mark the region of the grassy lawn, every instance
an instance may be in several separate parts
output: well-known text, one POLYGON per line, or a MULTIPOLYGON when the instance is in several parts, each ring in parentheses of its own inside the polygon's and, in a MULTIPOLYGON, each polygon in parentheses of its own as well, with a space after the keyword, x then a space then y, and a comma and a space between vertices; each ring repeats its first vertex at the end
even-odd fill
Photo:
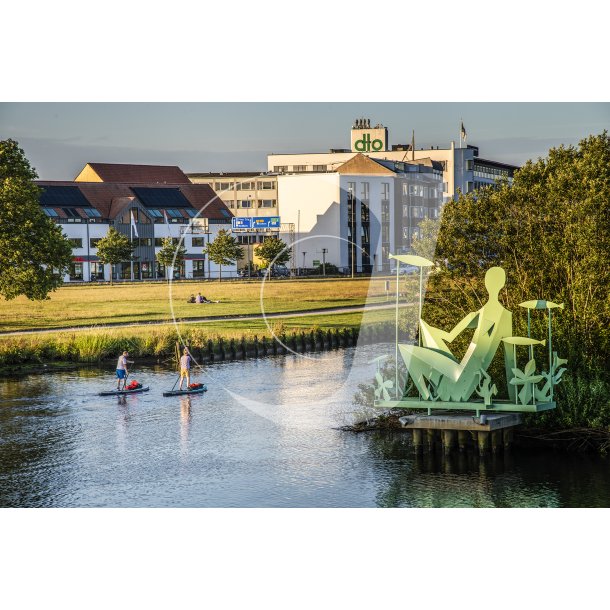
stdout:
MULTIPOLYGON (((65 286, 50 295, 48 301, 34 302, 21 297, 10 301, 0 300, 0 331, 59 328, 69 326, 89 326, 112 323, 130 323, 171 320, 170 293, 176 319, 215 316, 232 316, 261 313, 261 281, 226 282, 176 283, 169 286, 163 283, 102 285, 98 286, 65 286), (189 295, 198 293, 219 303, 198 305, 186 303, 189 295)), ((263 300, 265 312, 301 311, 385 301, 385 282, 381 279, 356 279, 302 280, 277 280, 264 283, 263 300)), ((308 318, 295 323, 295 327, 311 326, 317 323, 308 318)), ((229 323, 220 323, 217 328, 230 328, 229 323)))

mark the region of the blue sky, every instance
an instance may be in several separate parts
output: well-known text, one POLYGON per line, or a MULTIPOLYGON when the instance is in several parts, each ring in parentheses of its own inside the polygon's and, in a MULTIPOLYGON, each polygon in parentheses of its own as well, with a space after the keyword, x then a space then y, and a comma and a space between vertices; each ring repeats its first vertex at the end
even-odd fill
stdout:
POLYGON ((417 147, 448 146, 451 139, 458 141, 460 118, 464 123, 470 144, 478 144, 482 157, 518 164, 545 154, 549 148, 561 144, 576 144, 581 138, 610 128, 610 104, 592 103, 337 103, 0 103, 0 139, 13 138, 19 142, 42 180, 71 180, 87 162, 143 163, 179 165, 184 171, 256 171, 266 169, 266 154, 273 152, 313 152, 349 146, 349 131, 354 119, 363 116, 388 126, 391 144, 410 142, 411 130, 415 129, 417 147))

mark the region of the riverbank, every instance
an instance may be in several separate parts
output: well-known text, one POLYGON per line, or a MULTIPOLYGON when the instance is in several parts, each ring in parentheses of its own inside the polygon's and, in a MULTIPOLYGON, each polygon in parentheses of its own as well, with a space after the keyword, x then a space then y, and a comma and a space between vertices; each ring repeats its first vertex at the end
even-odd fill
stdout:
POLYGON ((393 330, 387 319, 387 311, 367 312, 367 325, 361 326, 363 312, 314 317, 277 320, 269 327, 261 320, 227 323, 219 325, 184 325, 150 328, 142 327, 113 330, 101 330, 7 337, 0 338, 0 375, 13 374, 21 367, 38 367, 60 363, 91 364, 113 359, 124 350, 128 350, 132 357, 159 362, 174 357, 176 341, 189 346, 195 358, 201 363, 255 357, 288 352, 318 351, 355 345, 358 337, 367 342, 390 340, 393 330))

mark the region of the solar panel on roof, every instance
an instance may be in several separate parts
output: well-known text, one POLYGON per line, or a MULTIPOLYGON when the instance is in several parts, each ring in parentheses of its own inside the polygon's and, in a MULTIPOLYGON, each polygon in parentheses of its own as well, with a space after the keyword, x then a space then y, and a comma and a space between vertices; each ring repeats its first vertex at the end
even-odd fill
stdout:
POLYGON ((162 208, 188 208, 192 207, 190 203, 181 192, 178 188, 172 188, 134 187, 130 188, 136 195, 139 200, 145 207, 162 208))
POLYGON ((42 186, 43 191, 40 197, 40 205, 47 207, 92 207, 77 186, 42 186))

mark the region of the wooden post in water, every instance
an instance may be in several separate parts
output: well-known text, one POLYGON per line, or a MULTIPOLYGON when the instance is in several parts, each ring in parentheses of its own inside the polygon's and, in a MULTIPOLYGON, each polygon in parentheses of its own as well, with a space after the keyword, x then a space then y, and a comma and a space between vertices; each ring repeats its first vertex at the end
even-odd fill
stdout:
POLYGON ((420 429, 414 429, 412 430, 413 436, 413 445, 416 452, 418 452, 422 450, 423 445, 422 430, 420 429))
POLYGON ((442 441, 444 453, 447 454, 451 452, 455 445, 457 439, 457 435, 455 430, 442 430, 442 441))
POLYGON ((468 445, 468 439, 469 435, 468 431, 464 430, 458 430, 458 447, 460 452, 464 452, 466 449, 468 445))
POLYGON ((477 443, 480 455, 484 455, 489 449, 490 441, 490 433, 487 431, 478 431, 477 434, 477 443))
POLYGON ((491 435, 491 444, 492 452, 495 453, 499 452, 503 445, 503 434, 502 430, 494 430, 490 433, 491 435))

